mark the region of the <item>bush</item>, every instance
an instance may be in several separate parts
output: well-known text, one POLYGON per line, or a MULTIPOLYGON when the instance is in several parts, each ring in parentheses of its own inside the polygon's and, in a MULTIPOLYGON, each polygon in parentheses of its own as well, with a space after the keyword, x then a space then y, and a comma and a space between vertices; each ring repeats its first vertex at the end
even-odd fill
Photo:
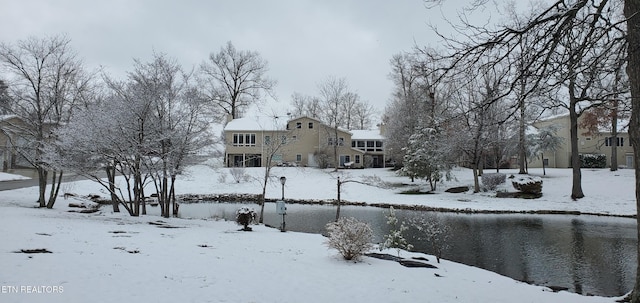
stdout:
POLYGON ((380 246, 380 250, 388 248, 396 248, 399 257, 401 250, 410 250, 414 247, 404 238, 404 233, 408 228, 403 220, 399 225, 399 221, 395 214, 394 208, 391 206, 389 210, 389 214, 386 216, 388 224, 390 228, 389 234, 384 236, 385 241, 380 246))
POLYGON ((584 168, 605 168, 607 164, 606 155, 602 154, 580 154, 579 157, 580 157, 581 167, 584 168))
POLYGON ((236 211, 236 223, 243 226, 243 231, 252 231, 252 228, 248 226, 249 224, 254 223, 257 215, 254 209, 247 207, 242 207, 236 211))
POLYGON ((482 175, 482 184, 487 188, 491 190, 496 190, 497 186, 506 182, 506 174, 500 173, 486 173, 482 175))
POLYGON ((361 256, 372 248, 372 244, 371 243, 373 235, 372 230, 368 224, 351 217, 344 217, 335 222, 327 223, 326 227, 329 236, 327 242, 326 242, 329 247, 338 250, 345 260, 358 260, 361 256))

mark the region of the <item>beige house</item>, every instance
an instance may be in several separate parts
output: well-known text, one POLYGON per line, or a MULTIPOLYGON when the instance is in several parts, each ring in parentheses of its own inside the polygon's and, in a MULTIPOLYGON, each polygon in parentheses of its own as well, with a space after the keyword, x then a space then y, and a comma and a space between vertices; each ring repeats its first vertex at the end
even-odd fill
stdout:
POLYGON ((14 115, 0 115, 0 168, 5 172, 11 169, 18 168, 21 159, 17 154, 15 147, 12 145, 19 139, 17 135, 23 125, 22 120, 18 117, 14 115))
MULTIPOLYGON (((619 129, 616 142, 612 139, 610 131, 602 131, 594 135, 586 135, 587 131, 583 128, 578 127, 578 137, 579 153, 584 154, 602 154, 606 156, 608 166, 610 166, 611 160, 611 145, 616 144, 618 166, 624 168, 633 168, 633 148, 630 143, 629 136, 626 128, 619 129)), ((570 124, 570 119, 568 114, 546 118, 534 123, 534 127, 539 128, 545 127, 554 124, 558 127, 557 135, 562 138, 562 143, 556 152, 546 151, 542 153, 544 159, 529 159, 529 167, 542 167, 543 161, 545 161, 545 166, 555 168, 571 168, 570 124)), ((626 126, 625 123, 620 122, 620 127, 626 126)), ((580 125, 581 119, 580 117, 577 124, 580 125)))
POLYGON ((383 137, 377 131, 351 131, 333 128, 314 118, 304 116, 285 121, 280 117, 248 117, 231 120, 224 128, 225 146, 225 162, 227 167, 259 167, 267 165, 265 159, 271 157, 273 165, 282 165, 320 167, 335 167, 334 152, 337 148, 337 166, 353 168, 374 167, 383 167, 385 162, 383 137))

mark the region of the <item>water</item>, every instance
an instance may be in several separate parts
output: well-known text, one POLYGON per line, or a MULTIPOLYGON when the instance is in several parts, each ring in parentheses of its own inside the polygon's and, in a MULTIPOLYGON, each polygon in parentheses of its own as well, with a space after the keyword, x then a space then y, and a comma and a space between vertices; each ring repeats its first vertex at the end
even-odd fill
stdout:
MULTIPOLYGON (((416 217, 425 217, 449 228, 442 252, 442 258, 486 269, 519 280, 539 285, 564 287, 573 292, 603 296, 621 296, 631 290, 635 279, 636 249, 636 220, 632 219, 588 216, 553 215, 489 214, 459 214, 396 210, 398 219, 406 221, 416 217)), ((311 233, 325 233, 325 224, 334 221, 336 210, 335 206, 287 204, 286 230, 311 233)), ((221 218, 234 221, 236 210, 242 206, 250 206, 259 212, 259 206, 254 204, 199 203, 195 204, 181 204, 180 210, 182 218, 221 218)), ((389 232, 386 216, 389 210, 369 207, 342 206, 341 216, 350 216, 369 223, 374 231, 374 242, 383 242, 383 236, 389 232)), ((406 237, 414 246, 414 250, 434 255, 434 247, 429 243, 420 239, 420 233, 415 229, 409 229, 406 237)), ((275 213, 275 203, 266 203, 264 223, 276 227, 280 226, 282 218, 275 213)))

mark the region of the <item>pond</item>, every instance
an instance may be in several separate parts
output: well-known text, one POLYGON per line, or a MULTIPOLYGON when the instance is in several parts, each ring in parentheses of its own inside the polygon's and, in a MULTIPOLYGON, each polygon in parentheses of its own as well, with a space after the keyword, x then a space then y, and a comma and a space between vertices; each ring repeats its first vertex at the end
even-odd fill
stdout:
MULTIPOLYGON (((462 214, 401 210, 396 210, 397 219, 407 221, 416 217, 424 217, 448 228, 447 239, 443 248, 442 258, 485 269, 522 281, 539 285, 561 287, 577 293, 604 296, 621 296, 632 289, 635 278, 635 268, 637 237, 635 219, 589 216, 555 215, 493 214, 462 214)), ((336 206, 287 204, 286 229, 290 231, 313 233, 325 233, 325 224, 335 220, 336 206)), ((195 203, 180 205, 181 218, 215 218, 234 220, 236 210, 242 206, 252 207, 259 212, 259 206, 255 204, 195 203)), ((390 229, 387 222, 388 209, 356 206, 342 206, 340 216, 350 216, 369 223, 374 231, 374 242, 380 243, 390 229)), ((413 250, 434 255, 432 244, 419 240, 421 234, 415 229, 408 229, 406 237, 414 246, 413 250)), ((266 203, 264 224, 279 227, 283 217, 276 214, 275 203, 266 203)))

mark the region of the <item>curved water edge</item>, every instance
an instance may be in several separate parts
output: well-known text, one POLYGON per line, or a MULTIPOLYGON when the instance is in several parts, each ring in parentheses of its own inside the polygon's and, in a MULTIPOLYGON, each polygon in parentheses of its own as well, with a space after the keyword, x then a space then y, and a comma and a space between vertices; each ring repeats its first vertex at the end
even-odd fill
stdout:
MULTIPOLYGON (((481 210, 469 208, 460 209, 456 208, 435 207, 423 205, 409 204, 374 203, 341 201, 341 206, 361 206, 388 209, 393 206, 394 209, 454 213, 481 214, 536 214, 579 215, 598 216, 628 218, 637 218, 637 214, 629 215, 602 213, 558 210, 481 210)), ((212 203, 245 203, 249 202, 260 205, 260 194, 254 194, 188 194, 177 196, 177 200, 181 203, 212 203)), ((314 205, 337 205, 337 200, 333 199, 322 200, 308 199, 304 200, 287 198, 286 201, 289 204, 314 205)), ((265 199, 266 203, 274 202, 278 201, 278 199, 265 199)))
MULTIPOLYGON (((566 290, 587 295, 620 296, 631 290, 635 281, 637 237, 635 219, 604 216, 510 213, 512 214, 417 211, 410 209, 401 209, 395 206, 398 219, 407 221, 415 217, 426 216, 449 228, 448 237, 443 248, 442 258, 489 270, 524 282, 566 290)), ((334 203, 287 204, 286 227, 291 231, 324 234, 326 223, 335 220, 336 207, 334 203)), ((259 206, 254 201, 246 203, 185 203, 180 208, 182 218, 233 220, 236 210, 241 206, 254 207, 257 211, 259 206)), ((346 205, 341 208, 341 215, 355 217, 370 224, 374 232, 374 243, 383 242, 383 236, 389 233, 386 217, 387 209, 346 205)), ((416 229, 409 229, 406 237, 414 246, 413 250, 434 255, 433 245, 423 240, 416 229)), ((264 224, 279 227, 283 217, 276 214, 275 203, 266 203, 265 208, 264 224)))

